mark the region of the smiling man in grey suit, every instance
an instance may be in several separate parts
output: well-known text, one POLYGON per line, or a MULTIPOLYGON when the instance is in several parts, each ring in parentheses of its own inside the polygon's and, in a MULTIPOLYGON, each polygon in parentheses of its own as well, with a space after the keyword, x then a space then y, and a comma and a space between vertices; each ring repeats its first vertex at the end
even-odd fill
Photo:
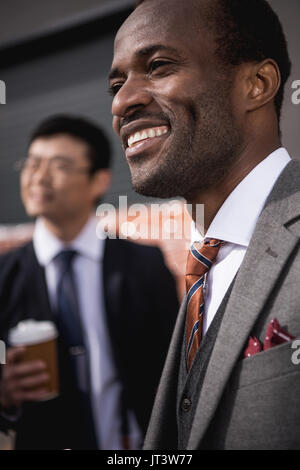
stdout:
POLYGON ((290 73, 290 63, 286 42, 279 20, 265 0, 141 0, 117 34, 110 80, 114 129, 121 139, 130 168, 135 189, 142 194, 163 197, 183 196, 190 204, 205 204, 204 224, 195 221, 193 233, 194 259, 203 260, 203 247, 216 252, 206 262, 211 268, 194 279, 202 300, 193 306, 198 290, 190 291, 182 305, 161 380, 145 444, 145 449, 275 449, 300 448, 300 366, 293 361, 293 338, 300 338, 300 164, 292 160, 281 144, 279 125, 284 86, 290 73), (190 309, 198 315, 192 334, 188 334, 190 309), (191 344, 195 357, 189 357, 191 344))

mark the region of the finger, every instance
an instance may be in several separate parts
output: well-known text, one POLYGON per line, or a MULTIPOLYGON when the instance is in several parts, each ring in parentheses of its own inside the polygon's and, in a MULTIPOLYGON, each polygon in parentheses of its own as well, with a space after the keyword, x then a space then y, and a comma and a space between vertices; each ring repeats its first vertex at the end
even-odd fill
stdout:
POLYGON ((26 401, 35 401, 45 399, 49 394, 49 390, 43 387, 43 388, 36 390, 31 391, 23 392, 23 402, 26 401))
POLYGON ((10 377, 17 380, 33 375, 40 374, 41 372, 45 372, 47 370, 47 366, 45 362, 39 360, 37 361, 28 361, 17 364, 11 367, 10 373, 10 377))
POLYGON ((29 377, 23 379, 19 381, 18 386, 19 389, 24 391, 28 391, 28 390, 41 388, 45 386, 45 384, 49 383, 50 378, 49 374, 44 373, 42 374, 36 375, 29 377))
POLYGON ((15 363, 21 360, 22 360, 24 354, 26 349, 24 348, 26 347, 15 347, 11 348, 8 348, 6 352, 6 364, 10 364, 15 363))
POLYGON ((41 388, 33 390, 23 391, 15 391, 13 395, 13 402, 15 406, 21 406, 24 402, 35 401, 44 399, 49 395, 49 391, 44 387, 41 387, 41 388))

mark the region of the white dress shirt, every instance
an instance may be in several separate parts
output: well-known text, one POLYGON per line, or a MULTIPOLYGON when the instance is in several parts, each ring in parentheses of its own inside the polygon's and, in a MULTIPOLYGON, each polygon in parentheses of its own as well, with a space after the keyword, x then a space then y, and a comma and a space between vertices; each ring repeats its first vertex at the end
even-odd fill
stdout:
MULTIPOLYGON (((222 301, 242 262, 258 219, 273 187, 280 174, 291 159, 287 151, 283 148, 279 148, 257 165, 238 185, 227 198, 215 216, 208 229, 205 238, 213 238, 220 239, 226 242, 220 249, 216 259, 207 275, 205 294, 205 304, 203 328, 203 334, 206 333, 222 301)), ((198 241, 202 242, 204 238, 197 229, 194 222, 192 222, 191 243, 198 241)))
MULTIPOLYGON (((37 219, 33 237, 33 244, 38 261, 44 268, 51 306, 55 309, 56 301, 56 290, 59 272, 54 258, 62 250, 67 248, 76 250, 78 254, 75 258, 73 266, 75 283, 77 289, 83 332, 90 359, 91 399, 98 443, 99 448, 109 450, 122 449, 120 426, 121 426, 120 398, 121 386, 112 358, 112 352, 107 329, 102 277, 102 265, 105 241, 97 238, 96 233, 97 221, 96 217, 91 217, 78 236, 71 242, 67 244, 56 238, 46 227, 41 219, 37 219)), ((135 420, 131 414, 129 421, 131 433, 130 440, 132 449, 136 447, 141 440, 141 435, 135 420)))

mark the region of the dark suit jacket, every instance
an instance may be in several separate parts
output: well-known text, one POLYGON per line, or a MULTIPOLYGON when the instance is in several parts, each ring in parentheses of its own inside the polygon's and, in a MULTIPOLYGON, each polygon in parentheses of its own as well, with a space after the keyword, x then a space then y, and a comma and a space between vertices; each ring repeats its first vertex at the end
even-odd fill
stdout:
MULTIPOLYGON (((300 449, 300 365, 293 361, 293 342, 286 343, 245 359, 241 358, 250 335, 255 335, 263 344, 269 323, 274 317, 293 337, 300 338, 300 162, 293 161, 288 164, 276 183, 259 218, 245 256, 232 288, 208 363, 200 391, 189 399, 196 405, 187 441, 186 449, 300 449)), ((177 449, 178 439, 176 422, 177 386, 185 319, 186 302, 184 301, 179 314, 155 402, 145 442, 145 449, 177 449)))
MULTIPOLYGON (((123 388, 123 405, 133 410, 141 429, 145 433, 166 353, 178 310, 175 282, 165 265, 159 249, 135 244, 127 241, 106 239, 103 263, 103 274, 104 292, 108 327, 115 363, 120 375, 123 388)), ((76 391, 67 354, 63 343, 59 340, 59 357, 61 388, 60 397, 47 402, 33 403, 25 403, 22 408, 22 414, 17 424, 17 438, 16 447, 36 449, 43 448, 91 448, 91 442, 82 431, 83 418, 79 396, 76 391)), ((32 242, 20 248, 0 257, 0 338, 7 342, 8 330, 22 320, 29 318, 40 320, 53 319, 46 286, 44 269, 38 264, 32 242)), ((2 418, 2 429, 6 423, 2 418)))

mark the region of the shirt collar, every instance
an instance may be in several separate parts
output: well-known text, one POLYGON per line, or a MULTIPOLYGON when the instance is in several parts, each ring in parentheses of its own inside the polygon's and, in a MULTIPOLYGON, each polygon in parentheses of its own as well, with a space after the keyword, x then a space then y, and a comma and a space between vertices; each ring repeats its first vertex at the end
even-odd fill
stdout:
POLYGON ((67 248, 76 250, 81 255, 92 259, 99 262, 103 257, 104 251, 104 240, 101 240, 96 236, 97 220, 95 216, 91 216, 86 224, 76 238, 67 244, 63 242, 55 236, 53 234, 45 225, 42 219, 37 219, 33 236, 33 243, 36 255, 39 262, 42 266, 48 265, 60 251, 67 248))
MULTIPOLYGON (((268 197, 274 185, 280 174, 291 159, 286 149, 281 147, 272 153, 256 166, 239 184, 232 192, 225 201, 217 213, 207 231, 206 238, 215 238, 243 246, 248 247, 253 232, 258 219, 268 197)), ((197 229, 193 220, 191 232, 191 242, 200 241, 204 238, 197 229)))

